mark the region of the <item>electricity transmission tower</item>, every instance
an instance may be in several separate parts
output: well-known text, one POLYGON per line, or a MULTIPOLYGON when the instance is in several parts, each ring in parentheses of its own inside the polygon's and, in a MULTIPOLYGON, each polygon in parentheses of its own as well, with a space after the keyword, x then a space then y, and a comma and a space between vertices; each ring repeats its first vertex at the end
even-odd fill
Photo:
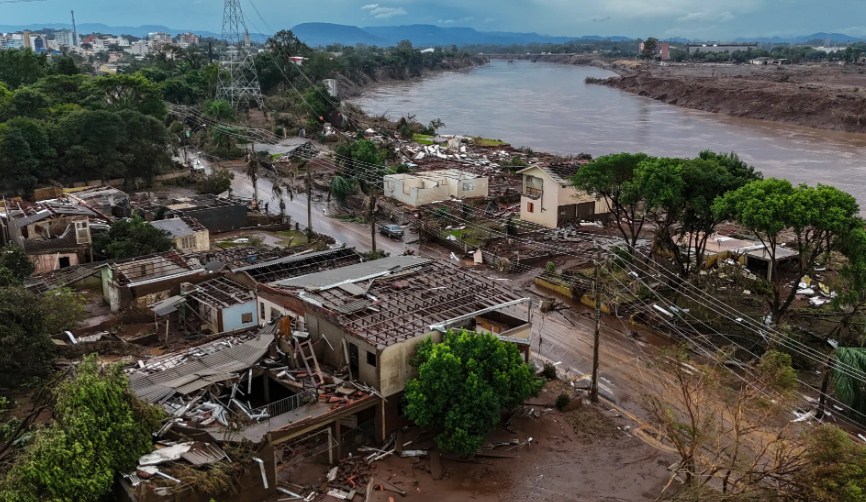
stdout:
POLYGON ((224 0, 224 7, 222 37, 228 45, 220 60, 220 70, 218 77, 217 97, 230 103, 233 109, 237 109, 239 105, 249 105, 253 102, 257 104, 260 109, 264 109, 259 83, 250 46, 249 34, 247 30, 240 4, 240 0, 224 0))

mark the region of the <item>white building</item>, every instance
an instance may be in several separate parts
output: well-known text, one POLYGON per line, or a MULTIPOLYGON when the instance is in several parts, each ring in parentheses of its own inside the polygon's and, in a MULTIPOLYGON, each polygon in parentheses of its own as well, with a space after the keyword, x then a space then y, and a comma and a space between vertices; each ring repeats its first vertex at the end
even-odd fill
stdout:
POLYGON ((488 178, 469 172, 456 169, 385 175, 383 179, 384 189, 384 195, 410 206, 415 207, 446 200, 479 197, 487 197, 489 185, 488 178))
POLYGON ((137 57, 143 57, 148 55, 150 51, 150 48, 147 41, 142 40, 131 43, 128 47, 123 48, 124 52, 131 54, 137 57))
POLYGON ((580 191, 573 187, 570 180, 577 172, 580 164, 567 164, 563 165, 532 166, 517 172, 523 175, 523 185, 521 196, 520 219, 550 228, 556 228, 570 220, 592 220, 608 214, 609 211, 605 199, 596 199, 593 195, 580 191))
POLYGON ((76 47, 78 44, 76 33, 70 30, 62 30, 54 33, 55 40, 60 47, 66 46, 67 47, 76 47))

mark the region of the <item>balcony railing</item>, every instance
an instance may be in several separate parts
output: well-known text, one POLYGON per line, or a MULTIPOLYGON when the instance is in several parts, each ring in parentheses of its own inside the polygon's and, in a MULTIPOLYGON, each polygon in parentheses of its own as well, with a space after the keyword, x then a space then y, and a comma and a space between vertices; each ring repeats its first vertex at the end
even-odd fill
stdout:
POLYGON ((259 420, 266 420, 292 411, 318 399, 315 390, 306 390, 286 398, 282 399, 261 407, 251 410, 249 414, 259 420))

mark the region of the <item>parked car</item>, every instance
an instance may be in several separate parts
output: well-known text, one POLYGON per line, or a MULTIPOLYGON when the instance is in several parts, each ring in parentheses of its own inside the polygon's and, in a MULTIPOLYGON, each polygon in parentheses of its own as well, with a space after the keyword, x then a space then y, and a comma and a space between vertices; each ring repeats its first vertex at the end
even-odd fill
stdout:
POLYGON ((404 235, 404 230, 400 225, 394 224, 388 224, 380 227, 380 233, 386 236, 397 239, 401 239, 404 235))

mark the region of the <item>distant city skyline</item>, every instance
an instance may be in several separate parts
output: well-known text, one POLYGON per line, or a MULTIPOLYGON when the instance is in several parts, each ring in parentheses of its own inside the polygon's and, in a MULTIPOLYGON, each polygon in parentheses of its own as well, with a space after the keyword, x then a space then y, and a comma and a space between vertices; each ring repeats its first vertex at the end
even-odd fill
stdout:
MULTIPOLYGON (((324 22, 361 26, 431 24, 446 27, 471 27, 481 31, 537 32, 543 34, 566 36, 596 35, 644 38, 649 36, 728 40, 743 37, 766 37, 799 35, 817 32, 835 32, 860 37, 866 36, 866 3, 862 0, 727 0, 723 2, 695 2, 691 0, 607 0, 589 5, 575 0, 518 0, 515 6, 492 0, 436 0, 319 0, 307 2, 279 0, 242 0, 249 31, 267 34, 305 22, 324 22)), ((123 26, 160 25, 179 30, 221 31, 222 0, 188 0, 184 1, 152 0, 146 2, 122 0, 0 0, 0 25, 33 25, 38 28, 39 23, 69 23, 69 10, 75 10, 77 22, 123 26)))

